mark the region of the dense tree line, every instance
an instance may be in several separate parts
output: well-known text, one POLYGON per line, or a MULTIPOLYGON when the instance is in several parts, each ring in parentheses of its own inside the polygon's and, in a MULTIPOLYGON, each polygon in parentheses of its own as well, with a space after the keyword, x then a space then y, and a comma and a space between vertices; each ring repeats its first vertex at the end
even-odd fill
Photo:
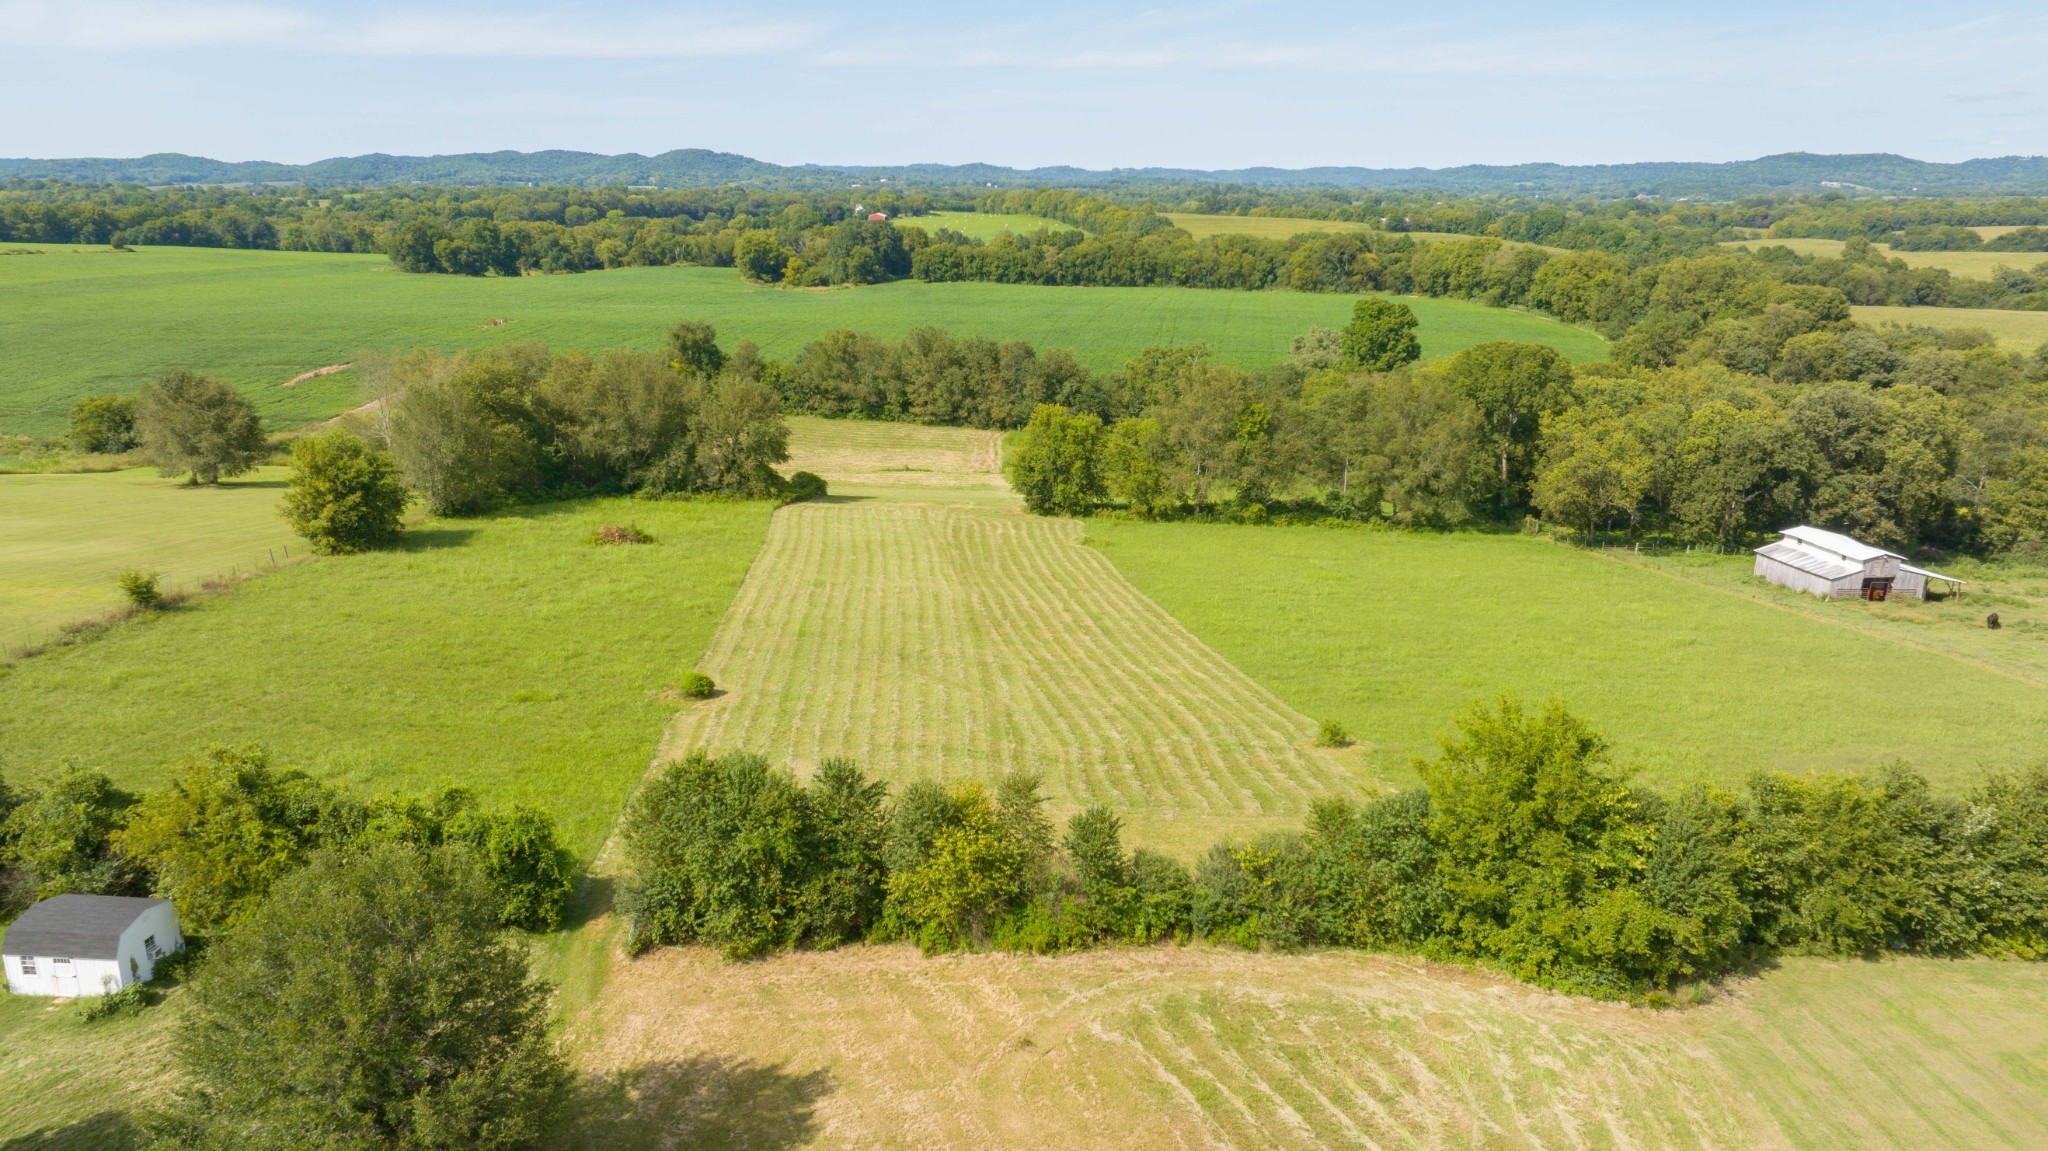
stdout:
POLYGON ((761 379, 762 362, 747 343, 727 358, 708 325, 685 323, 672 330, 666 356, 627 350, 554 354, 541 345, 525 344, 449 357, 426 351, 393 358, 377 370, 385 401, 370 429, 395 458, 399 475, 436 515, 473 515, 513 501, 582 494, 634 492, 653 496, 711 491, 759 497, 784 493, 787 484, 772 466, 786 459, 788 433, 777 392, 761 379))
POLYGON ((1432 365, 1367 367, 1379 310, 1368 308, 1348 332, 1315 331, 1297 340, 1293 362, 1252 373, 1212 363, 1205 348, 1155 349, 1135 359, 1105 393, 1125 397, 1120 408, 1039 407, 1007 466, 1028 507, 1043 514, 1086 514, 1110 508, 1145 517, 1338 519, 1426 527, 1515 522, 1532 513, 1584 533, 1617 531, 1723 549, 1739 548, 1792 521, 1825 523, 1889 547, 2048 552, 2048 349, 2029 358, 2000 351, 1984 335, 1914 328, 1877 333, 1799 306, 1840 300, 1825 289, 1795 288, 1751 317, 1715 322, 1661 363, 1571 365, 1550 348, 1509 342, 1485 343, 1432 365))
POLYGON ((1583 994, 1642 998, 1778 953, 1867 954, 1898 950, 2043 958, 2048 945, 2048 771, 1988 778, 1964 796, 1942 797, 1903 767, 1873 778, 1755 773, 1737 793, 1699 784, 1668 796, 1633 786, 1609 763, 1605 741, 1556 703, 1533 714, 1506 700, 1471 711, 1435 760, 1419 765, 1424 787, 1359 804, 1323 801, 1301 831, 1217 844, 1192 867, 1125 843, 1114 811, 1090 807, 1056 828, 1034 778, 1011 774, 994 784, 915 782, 893 796, 847 761, 827 761, 804 783, 752 754, 696 755, 667 767, 633 800, 623 831, 632 873, 623 898, 635 947, 700 941, 738 957, 866 939, 915 941, 928 952, 972 947, 1055 953, 1111 942, 1205 939, 1251 947, 1339 946, 1399 950, 1497 965, 1524 979, 1583 994))
POLYGON ((153 894, 173 901, 187 930, 205 935, 231 928, 255 910, 272 887, 321 851, 348 853, 387 843, 453 850, 470 858, 488 882, 499 923, 532 931, 553 930, 571 891, 571 863, 548 813, 526 805, 488 809, 460 788, 421 795, 389 794, 364 801, 295 770, 275 768, 258 748, 217 748, 173 767, 163 789, 141 797, 126 793, 101 772, 69 767, 16 793, 0 780, 0 895, 8 912, 57 894, 153 894))

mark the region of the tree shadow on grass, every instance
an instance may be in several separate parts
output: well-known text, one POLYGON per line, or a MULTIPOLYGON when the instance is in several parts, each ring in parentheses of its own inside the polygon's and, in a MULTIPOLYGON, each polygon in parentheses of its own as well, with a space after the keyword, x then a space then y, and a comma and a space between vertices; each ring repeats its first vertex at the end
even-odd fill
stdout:
POLYGON ((0 1142, 0 1151, 128 1151, 141 1145, 141 1132, 125 1113, 106 1111, 60 1127, 43 1129, 0 1142))
POLYGON ((816 1133, 815 1104, 834 1089, 829 1074, 822 1070, 796 1075, 777 1065, 762 1065, 744 1059, 700 1056, 678 1061, 664 1061, 586 1079, 577 1089, 569 1118, 551 1145, 567 1148, 612 1151, 692 1151, 729 1148, 778 1149, 807 1145, 816 1133))
POLYGON ((465 546, 478 531, 473 528, 435 526, 420 528, 408 528, 398 535, 397 550, 408 551, 435 550, 465 546))

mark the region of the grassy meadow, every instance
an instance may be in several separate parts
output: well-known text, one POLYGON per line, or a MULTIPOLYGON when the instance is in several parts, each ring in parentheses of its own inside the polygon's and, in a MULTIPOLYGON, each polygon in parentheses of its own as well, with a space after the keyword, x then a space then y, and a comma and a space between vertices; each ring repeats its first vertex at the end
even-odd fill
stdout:
POLYGON ((656 695, 694 665, 759 547, 770 515, 766 503, 654 502, 618 499, 536 507, 481 520, 433 522, 409 531, 402 550, 294 565, 217 596, 117 626, 104 634, 0 668, 0 774, 20 784, 76 757, 135 789, 156 787, 165 765, 217 743, 262 743, 281 761, 370 794, 453 784, 471 787, 493 802, 525 801, 553 810, 572 849, 587 859, 603 841, 674 707, 656 695), (656 538, 653 546, 599 547, 586 542, 596 526, 634 522, 656 538))
POLYGON ((1701 778, 1732 784, 1754 769, 1868 770, 1902 759, 1944 785, 1966 785, 1985 768, 2032 764, 2048 744, 2048 678, 1994 666, 1957 651, 1805 611, 1802 604, 1667 574, 1538 538, 1473 534, 1444 536, 1321 529, 1090 521, 1087 538, 1117 569, 1210 647, 1302 713, 1343 721, 1364 745, 1373 769, 1399 783, 1411 783, 1410 757, 1434 754, 1437 735, 1471 701, 1510 690, 1532 704, 1558 695, 1611 740, 1618 762, 1640 768, 1646 782, 1666 787, 1701 778))
MULTIPOLYGON (((1219 235, 1239 235, 1271 240, 1286 240, 1303 233, 1337 233, 1375 230, 1372 225, 1361 222, 1307 218, 1221 214, 1181 213, 1162 213, 1166 218, 1198 239, 1219 235)), ((1398 232, 1419 242, 1454 242, 1474 238, 1468 234, 1425 231, 1398 232)), ((1509 240, 1509 246, 1550 247, 1546 245, 1525 245, 1509 240)), ((1553 253, 1564 249, 1549 248, 1553 253)))
POLYGON ((2000 347, 2010 351, 2029 353, 2048 341, 2048 312, 1938 307, 1852 306, 1852 319, 1872 325, 1928 326, 1947 329, 1981 329, 1989 332, 2000 347))
POLYGON ((902 217, 894 221, 899 225, 920 227, 931 233, 944 227, 982 241, 990 241, 1005 233, 1024 235, 1044 229, 1059 231, 1077 230, 1071 226, 1048 218, 1018 214, 941 211, 915 217, 902 217))
MULTIPOLYGON (((1875 248, 1888 257, 1903 260, 1909 267, 1945 269, 1958 278, 1988 280, 1997 268, 2027 269, 2048 261, 2048 253, 1967 251, 1894 251, 1888 244, 1875 244, 1875 248)), ((1764 238, 1723 243, 1724 247, 1746 246, 1752 250, 1765 246, 1784 246, 1802 255, 1830 258, 1839 257, 1844 241, 1821 238, 1764 238)), ((2006 229, 1980 229, 1989 235, 2006 229)))
POLYGON ((15 647, 49 641, 67 623, 121 606, 125 601, 115 582, 119 573, 131 568, 158 573, 164 591, 191 590, 204 580, 273 566, 304 554, 304 546, 277 514, 287 469, 263 468, 213 487, 189 487, 144 468, 109 473, 0 475, 0 573, 0 660, 15 647))
MULTIPOLYGON (((149 247, 126 253, 38 244, 42 254, 0 259, 0 413, 0 432, 49 435, 62 431, 71 405, 82 394, 131 391, 166 367, 188 367, 224 377, 253 397, 271 429, 295 427, 361 403, 359 373, 348 371, 281 387, 302 372, 354 361, 366 351, 417 346, 451 349, 537 340, 562 348, 659 347, 669 326, 684 316, 711 321, 727 345, 751 338, 769 355, 786 356, 830 328, 853 327, 893 338, 918 325, 1071 349, 1092 367, 1111 370, 1147 344, 1209 341, 1223 362, 1252 367, 1285 359, 1290 338, 1314 325, 1340 327, 1350 314, 1350 297, 1277 291, 1254 293, 1174 288, 1074 288, 905 281, 854 289, 789 290, 746 284, 733 269, 678 267, 624 269, 571 275, 482 278, 401 274, 383 256, 149 247)), ((1600 336, 1538 315, 1461 301, 1412 298, 1425 354, 1438 357, 1493 338, 1550 343, 1578 361, 1605 356, 1600 336)))

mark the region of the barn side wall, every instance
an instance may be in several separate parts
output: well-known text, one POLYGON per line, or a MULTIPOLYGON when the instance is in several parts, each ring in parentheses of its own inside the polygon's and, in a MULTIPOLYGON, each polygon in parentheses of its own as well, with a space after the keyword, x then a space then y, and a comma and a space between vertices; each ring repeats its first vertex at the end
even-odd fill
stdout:
POLYGON ((1770 557, 1758 555, 1752 573, 1773 583, 1827 599, 1834 592, 1830 584, 1822 578, 1800 570, 1770 557))

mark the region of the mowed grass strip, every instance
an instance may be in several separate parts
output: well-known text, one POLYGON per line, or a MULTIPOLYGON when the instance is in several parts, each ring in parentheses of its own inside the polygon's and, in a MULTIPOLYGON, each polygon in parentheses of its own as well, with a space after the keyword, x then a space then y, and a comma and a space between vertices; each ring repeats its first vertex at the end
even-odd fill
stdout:
POLYGON ((583 1049, 589 1072, 655 1087, 689 1069, 715 1068, 700 1099, 678 1084, 644 1093, 631 1122, 602 1133, 645 1132, 607 1146, 653 1147, 661 1130, 700 1133, 694 1146, 722 1149, 765 1138, 790 1146, 1170 1149, 1192 1147, 1784 1148, 1794 1146, 1740 1090, 1683 1018, 1557 996, 1475 973, 1351 954, 1265 955, 1198 946, 1091 952, 1050 958, 974 954, 925 959, 906 946, 787 955, 735 967, 700 949, 663 951, 616 969, 596 1018, 603 1036, 583 1049), (750 1132, 729 1125, 734 1112, 754 1120, 750 1132))
POLYGON ((2025 1149, 2041 1147, 2048 1118, 2048 973, 2041 964, 1977 959, 1868 962, 1792 959, 1746 988, 1735 1001, 1698 1014, 1698 1033, 1735 1082, 1805 1148, 2025 1149))
POLYGON ((2048 686, 2038 680, 1545 540, 1526 537, 1089 521, 1088 538, 1127 578, 1216 651, 1302 712, 1343 721, 1369 747, 1372 766, 1396 782, 1413 782, 1409 759, 1434 754, 1437 737, 1470 702, 1510 690, 1532 703, 1557 695, 1612 741, 1618 761, 1641 768, 1645 781, 1664 788, 1699 779, 1732 785, 1756 769, 1869 771, 1902 760, 1945 786, 1965 786, 1988 768, 2015 768, 2037 762, 2048 743, 2048 686))
POLYGON ((206 579, 260 570, 305 554, 304 546, 277 514, 287 469, 263 468, 218 486, 190 487, 144 468, 113 473, 0 475, 0 650, 0 660, 13 648, 58 637, 63 625, 119 606, 126 601, 115 580, 126 569, 157 573, 164 591, 190 590, 206 579))
POLYGON ((924 216, 900 217, 895 220, 898 225, 923 228, 928 234, 946 228, 985 242, 1007 233, 1022 236, 1045 230, 1057 232, 1082 230, 1055 220, 1030 215, 948 211, 934 212, 924 216))
POLYGON ((1226 834, 1294 824, 1318 795, 1357 793, 1362 780, 1340 756, 1311 748, 1314 725, 1203 646, 1081 543, 1077 524, 964 505, 863 500, 790 506, 776 514, 765 545, 702 665, 729 694, 679 715, 668 748, 747 749, 806 771, 829 756, 853 756, 870 773, 898 784, 917 778, 991 778, 1011 768, 1040 772, 1061 814, 1098 801, 1119 809, 1141 842, 1191 852, 1226 834))
POLYGON ((588 857, 607 834, 675 707, 655 695, 693 665, 738 587, 768 525, 766 504, 613 499, 539 507, 488 519, 438 522, 410 531, 403 550, 303 563, 247 583, 233 592, 123 624, 97 638, 0 667, 0 774, 19 785, 76 759, 139 791, 159 786, 164 766, 216 743, 262 743, 281 764, 300 766, 366 794, 452 785, 472 787, 489 802, 527 801, 555 813, 573 850, 588 857), (657 540, 649 546, 597 547, 586 540, 602 523, 636 523, 657 540))
MULTIPOLYGON (((905 281, 856 289, 790 290, 746 284, 732 268, 637 268, 569 275, 484 278, 399 273, 384 256, 145 247, 127 255, 37 244, 44 254, 0 261, 0 432, 45 435, 62 431, 71 404, 82 394, 131 391, 166 368, 183 367, 219 375, 251 395, 272 429, 296 427, 361 403, 358 371, 278 386, 308 370, 355 360, 363 351, 420 346, 448 350, 536 340, 564 349, 659 348, 670 325, 684 317, 711 321, 727 346, 751 338, 770 356, 786 357, 831 328, 855 328, 893 339, 918 326, 1071 350, 1094 369, 1113 370, 1145 345, 1206 340, 1223 363, 1255 367, 1285 360, 1291 338, 1313 326, 1342 327, 1351 312, 1353 297, 1287 292, 1238 292, 1176 288, 1077 288, 905 281)), ((1417 313, 1424 354, 1440 357, 1489 339, 1515 339, 1552 344, 1576 361, 1602 358, 1606 345, 1597 334, 1535 315, 1457 300, 1405 300, 1417 313)))

